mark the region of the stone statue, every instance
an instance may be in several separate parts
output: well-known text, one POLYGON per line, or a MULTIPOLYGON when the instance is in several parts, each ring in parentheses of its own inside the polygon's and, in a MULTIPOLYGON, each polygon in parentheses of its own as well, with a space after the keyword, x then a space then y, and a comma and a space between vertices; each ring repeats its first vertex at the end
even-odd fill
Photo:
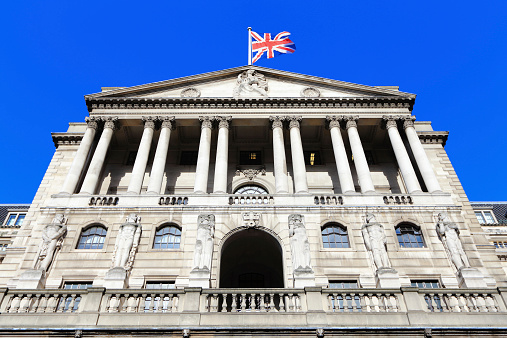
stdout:
POLYGON ((261 74, 254 70, 250 69, 242 73, 238 76, 237 83, 236 87, 234 89, 233 96, 236 97, 240 96, 243 93, 256 93, 262 96, 267 96, 268 86, 266 78, 261 74))
POLYGON ((437 232, 447 250, 452 262, 458 270, 465 267, 471 267, 463 247, 461 242, 459 238, 459 228, 454 222, 450 221, 449 217, 444 213, 438 213, 438 221, 436 227, 437 232))
POLYGON ((112 268, 120 267, 130 271, 132 265, 142 231, 142 228, 140 223, 141 219, 137 214, 131 214, 126 218, 126 222, 120 226, 119 232, 116 239, 115 248, 112 260, 112 268))
POLYGON ((63 242, 63 238, 67 231, 67 227, 65 224, 67 220, 63 214, 58 214, 57 213, 50 224, 45 226, 42 233, 42 241, 40 250, 37 258, 35 264, 34 268, 45 272, 49 267, 53 259, 58 248, 60 248, 63 242))
POLYGON ((293 264, 293 268, 295 272, 313 272, 311 265, 310 247, 304 223, 304 216, 300 214, 290 214, 289 217, 289 234, 291 246, 291 251, 293 264))
POLYGON ((194 257, 194 268, 193 270, 210 271, 211 267, 211 263, 213 248, 213 241, 215 229, 215 216, 211 214, 204 214, 198 216, 198 224, 194 257))
POLYGON ((366 213, 365 223, 361 229, 364 240, 366 247, 372 254, 375 265, 378 270, 384 268, 390 268, 390 264, 386 248, 387 239, 385 233, 383 226, 377 222, 375 216, 371 213, 366 213))

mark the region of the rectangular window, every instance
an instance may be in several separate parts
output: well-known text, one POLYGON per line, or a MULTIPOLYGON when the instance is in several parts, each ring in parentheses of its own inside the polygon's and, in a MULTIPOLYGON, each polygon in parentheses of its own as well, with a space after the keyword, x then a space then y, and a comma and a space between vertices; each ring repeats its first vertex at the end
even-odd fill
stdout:
POLYGON ((475 214, 480 224, 496 224, 496 221, 494 216, 492 212, 490 211, 475 211, 475 214))
MULTIPOLYGON (((171 312, 173 299, 170 295, 163 296, 159 295, 154 297, 148 295, 145 299, 144 312, 171 312)), ((175 289, 175 285, 174 281, 151 281, 146 282, 145 289, 175 289)))
POLYGON ((441 287, 439 281, 437 280, 411 280, 411 285, 412 287, 427 288, 439 288, 441 287))
POLYGON ((305 164, 308 165, 312 166, 315 165, 322 165, 322 163, 320 153, 319 151, 304 151, 304 156, 305 164))
POLYGON ((23 223, 26 216, 26 213, 9 213, 9 214, 4 224, 5 227, 21 227, 23 223))
POLYGON ((487 224, 494 224, 495 222, 495 220, 491 211, 483 211, 484 216, 487 224))
POLYGON ((329 288, 336 288, 340 289, 353 288, 358 288, 358 284, 357 281, 353 280, 336 280, 332 281, 329 281, 329 288))
MULTIPOLYGON (((81 300, 81 296, 77 296, 74 301, 74 303, 71 309, 68 308, 71 306, 72 300, 72 296, 69 296, 64 298, 62 297, 59 304, 58 308, 60 308, 61 304, 61 302, 65 302, 65 304, 63 308, 63 312, 75 312, 78 308, 81 300)), ((70 290, 84 290, 90 287, 92 287, 92 282, 65 282, 63 289, 70 290)))
POLYGON ((480 224, 485 224, 486 222, 484 218, 484 217, 480 211, 476 211, 475 214, 480 224))
MULTIPOLYGON (((359 295, 352 293, 353 294, 343 293, 337 292, 336 295, 333 291, 332 303, 333 311, 338 312, 343 312, 345 311, 350 312, 354 311, 361 312, 362 310, 359 295)), ((350 289, 359 288, 358 284, 356 280, 333 280, 329 282, 329 289, 350 289)))
POLYGON ((7 248, 9 244, 7 243, 0 243, 0 252, 2 252, 6 251, 6 247, 7 248))
POLYGON ((180 155, 180 165, 195 165, 197 164, 198 152, 196 151, 182 151, 180 155))
POLYGON ((507 242, 503 241, 495 241, 494 243, 493 241, 494 246, 499 249, 507 249, 507 242))
POLYGON ((262 164, 261 151, 240 151, 240 165, 260 165, 262 164))
MULTIPOLYGON (((442 312, 443 310, 441 300, 439 296, 435 294, 431 295, 432 294, 425 294, 424 298, 429 310, 433 312, 442 312)), ((437 280, 411 280, 411 286, 426 289, 441 288, 440 282, 437 280)))

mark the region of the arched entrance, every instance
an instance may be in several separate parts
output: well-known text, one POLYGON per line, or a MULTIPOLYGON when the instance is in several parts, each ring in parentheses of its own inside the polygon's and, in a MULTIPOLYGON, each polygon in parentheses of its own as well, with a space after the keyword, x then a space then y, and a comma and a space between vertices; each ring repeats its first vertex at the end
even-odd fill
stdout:
POLYGON ((220 268, 220 277, 219 288, 284 288, 283 275, 282 250, 278 241, 272 236, 264 231, 256 229, 246 229, 236 233, 226 240, 222 248, 220 268))

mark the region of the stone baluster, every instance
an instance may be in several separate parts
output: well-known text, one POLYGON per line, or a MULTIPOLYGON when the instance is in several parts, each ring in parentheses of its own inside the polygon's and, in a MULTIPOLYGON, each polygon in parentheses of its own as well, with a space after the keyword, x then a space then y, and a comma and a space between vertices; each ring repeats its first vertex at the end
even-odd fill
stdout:
POLYGON ((228 117, 217 116, 216 119, 219 123, 219 127, 217 147, 215 166, 214 184, 213 193, 227 193, 228 158, 228 154, 229 124, 232 118, 233 117, 227 116, 228 117))
POLYGON ((132 172, 131 177, 130 183, 127 190, 127 194, 140 194, 144 178, 149 155, 154 132, 155 128, 155 122, 156 120, 152 117, 141 117, 144 124, 144 128, 141 140, 139 145, 138 150, 132 172))
POLYGON ((165 117, 158 120, 162 120, 161 129, 157 146, 151 171, 150 178, 147 191, 147 194, 162 194, 161 190, 164 172, 165 172, 165 168, 171 132, 174 128, 175 124, 175 117, 165 117))
POLYGON ((437 179, 435 173, 414 127, 414 121, 415 117, 411 117, 406 119, 405 120, 403 126, 411 149, 414 156, 420 172, 426 186, 426 187, 430 193, 442 191, 437 179))
POLYGON ((276 193, 288 193, 288 180, 286 159, 285 150, 284 140, 283 135, 283 123, 284 117, 278 116, 271 116, 270 121, 272 122, 273 140, 273 148, 274 170, 275 179, 276 193))
POLYGON ((97 146, 91 161, 80 191, 80 194, 86 194, 90 195, 95 193, 100 175, 102 170, 107 152, 114 132, 117 128, 118 122, 118 117, 108 117, 103 119, 105 121, 103 130, 97 146))
POLYGON ((212 119, 209 117, 198 117, 201 122, 201 132, 198 155, 194 188, 194 193, 207 193, 207 188, 208 179, 210 156, 211 139, 212 127, 212 119))
POLYGON ((299 116, 287 116, 286 118, 289 122, 291 149, 292 161, 294 177, 295 193, 308 193, 308 188, 306 172, 306 168, 304 159, 304 155, 300 131, 300 123, 303 117, 299 116))
POLYGON ((80 178, 93 142, 98 126, 98 122, 96 118, 92 117, 87 117, 85 120, 87 124, 87 128, 83 137, 80 144, 65 180, 63 187, 61 191, 62 194, 73 194, 75 191, 80 178))
POLYGON ((422 192, 416 175, 408 154, 404 144, 399 133, 397 123, 397 118, 393 116, 384 116, 383 118, 386 123, 386 127, 396 159, 404 180, 408 193, 422 192))
POLYGON ((339 117, 335 116, 327 116, 326 118, 329 123, 328 126, 330 131, 337 170, 341 188, 342 193, 346 193, 355 192, 355 188, 348 159, 345 148, 340 128, 340 121, 339 117))
POLYGON ((370 193, 375 192, 373 183, 368 165, 362 144, 358 133, 357 124, 358 116, 348 116, 344 118, 346 122, 346 127, 352 152, 357 175, 358 175, 358 178, 362 193, 370 193))

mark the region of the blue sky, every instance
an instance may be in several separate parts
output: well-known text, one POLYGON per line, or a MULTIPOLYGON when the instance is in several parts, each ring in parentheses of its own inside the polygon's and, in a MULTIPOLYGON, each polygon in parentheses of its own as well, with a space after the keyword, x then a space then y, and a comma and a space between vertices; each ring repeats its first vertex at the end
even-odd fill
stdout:
POLYGON ((245 65, 247 61, 247 26, 260 33, 288 30, 297 46, 297 53, 255 63, 261 66, 368 85, 399 85, 400 90, 418 94, 413 113, 421 120, 431 120, 435 130, 451 131, 446 149, 469 198, 473 200, 506 200, 506 140, 507 110, 505 106, 507 67, 507 1, 286 1, 56 1, 4 1, 0 8, 0 27, 2 48, 0 74, 1 97, 0 106, 4 128, 0 136, 4 160, 0 170, 0 203, 30 203, 54 152, 50 132, 66 131, 69 121, 83 121, 87 113, 83 95, 99 91, 101 86, 130 86, 245 65))

